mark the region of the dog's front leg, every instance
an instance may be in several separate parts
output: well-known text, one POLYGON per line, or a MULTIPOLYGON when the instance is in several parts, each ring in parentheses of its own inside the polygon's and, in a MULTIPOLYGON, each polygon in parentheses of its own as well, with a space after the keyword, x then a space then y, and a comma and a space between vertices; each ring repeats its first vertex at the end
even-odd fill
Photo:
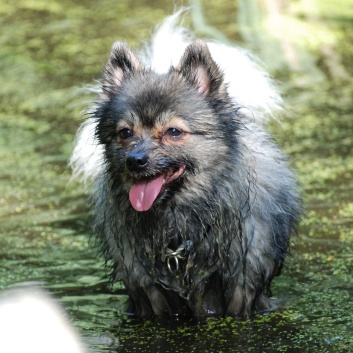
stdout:
POLYGON ((172 313, 171 309, 165 296, 156 288, 157 287, 153 285, 148 288, 147 287, 146 293, 150 302, 153 312, 156 316, 158 316, 171 315, 172 313))
POLYGON ((191 299, 191 304, 194 315, 199 318, 211 316, 218 316, 223 315, 225 310, 224 305, 224 296, 222 290, 222 286, 220 282, 221 276, 217 272, 200 285, 200 287, 194 293, 191 299))
POLYGON ((135 259, 129 263, 130 267, 126 266, 129 269, 128 274, 124 281, 126 287, 128 291, 130 301, 132 305, 131 309, 135 312, 137 316, 143 317, 171 315, 172 312, 167 299, 160 289, 155 283, 153 279, 139 261, 135 259))

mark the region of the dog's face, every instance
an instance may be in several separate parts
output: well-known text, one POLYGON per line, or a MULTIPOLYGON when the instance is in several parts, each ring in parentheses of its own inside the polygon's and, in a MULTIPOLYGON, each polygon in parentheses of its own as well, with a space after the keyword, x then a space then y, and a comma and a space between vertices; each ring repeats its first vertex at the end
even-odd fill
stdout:
POLYGON ((95 113, 98 120, 97 134, 101 143, 105 145, 106 159, 112 175, 117 177, 129 194, 130 203, 136 211, 148 211, 159 200, 165 200, 169 198, 192 178, 199 178, 198 184, 202 186, 210 174, 227 156, 227 143, 233 139, 234 126, 228 116, 224 117, 216 112, 220 105, 224 111, 228 101, 226 89, 221 72, 211 57, 206 45, 201 42, 196 42, 187 48, 177 68, 172 67, 167 74, 160 75, 142 67, 126 45, 122 43, 115 44, 103 72, 103 92, 95 113))

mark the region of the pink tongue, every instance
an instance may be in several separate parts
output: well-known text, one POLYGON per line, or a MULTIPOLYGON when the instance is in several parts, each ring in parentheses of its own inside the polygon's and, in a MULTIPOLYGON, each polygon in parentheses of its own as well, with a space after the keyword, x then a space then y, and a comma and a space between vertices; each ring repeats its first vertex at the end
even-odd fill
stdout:
POLYGON ((135 183, 131 188, 129 193, 129 197, 131 204, 135 210, 140 212, 149 210, 152 206, 155 200, 159 194, 163 185, 164 177, 163 174, 151 180, 142 180, 135 183))

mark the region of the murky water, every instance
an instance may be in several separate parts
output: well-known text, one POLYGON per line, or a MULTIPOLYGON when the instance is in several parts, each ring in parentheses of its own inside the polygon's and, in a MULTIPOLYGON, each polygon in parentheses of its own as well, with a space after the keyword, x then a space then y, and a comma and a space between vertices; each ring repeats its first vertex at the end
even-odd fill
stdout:
MULTIPOLYGON (((0 105, 0 288, 5 289, 19 282, 40 281, 64 306, 73 322, 94 352, 236 352, 353 352, 353 249, 353 84, 353 10, 347 1, 341 0, 333 6, 329 1, 321 1, 314 17, 306 16, 304 8, 285 9, 298 22, 292 23, 293 32, 302 24, 302 32, 292 33, 292 42, 285 42, 285 48, 294 50, 285 67, 281 59, 272 67, 282 82, 291 107, 289 115, 281 124, 273 123, 273 132, 289 154, 302 186, 307 212, 282 276, 274 281, 273 292, 279 300, 280 308, 273 313, 256 316, 246 321, 231 319, 210 319, 203 323, 175 320, 138 321, 123 313, 125 294, 120 284, 109 286, 104 278, 104 268, 88 240, 90 231, 88 205, 81 185, 70 183, 70 172, 66 167, 75 132, 82 119, 80 112, 90 98, 80 91, 80 85, 90 83, 98 76, 113 41, 124 38, 134 47, 150 34, 150 29, 173 10, 173 5, 162 1, 79 1, 3 0, 0 5, 0 105)), ((205 1, 205 19, 210 26, 206 27, 195 12, 194 18, 200 32, 217 37, 227 35, 229 40, 238 41, 250 33, 238 26, 240 14, 247 10, 243 1, 205 1)), ((257 37, 256 41, 244 43, 267 59, 260 42, 269 38, 257 37)), ((279 40, 272 47, 284 44, 279 40)))

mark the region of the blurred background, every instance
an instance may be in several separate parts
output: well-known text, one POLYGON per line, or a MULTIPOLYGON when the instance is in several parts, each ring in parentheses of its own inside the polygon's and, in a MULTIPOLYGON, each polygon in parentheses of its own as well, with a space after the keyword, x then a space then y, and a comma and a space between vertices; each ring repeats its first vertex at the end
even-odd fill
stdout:
POLYGON ((280 299, 281 305, 277 311, 245 321, 229 319, 209 319, 203 323, 179 321, 138 321, 123 313, 125 294, 120 284, 107 285, 103 263, 89 240, 90 228, 89 206, 81 184, 70 182, 70 171, 67 166, 76 130, 84 118, 80 113, 94 97, 83 92, 82 87, 97 80, 112 43, 117 40, 125 40, 134 48, 139 48, 150 36, 155 26, 175 10, 174 2, 155 0, 0 0, 0 289, 5 290, 20 282, 40 282, 64 307, 70 319, 93 352, 247 352, 353 352, 353 344, 353 158, 353 4, 351 0, 196 0, 180 4, 192 7, 185 21, 199 36, 241 46, 257 55, 265 67, 277 80, 288 105, 287 112, 279 122, 271 122, 271 129, 275 138, 288 154, 293 167, 297 172, 307 212, 297 236, 293 238, 292 251, 281 276, 273 282, 273 294, 280 299))

